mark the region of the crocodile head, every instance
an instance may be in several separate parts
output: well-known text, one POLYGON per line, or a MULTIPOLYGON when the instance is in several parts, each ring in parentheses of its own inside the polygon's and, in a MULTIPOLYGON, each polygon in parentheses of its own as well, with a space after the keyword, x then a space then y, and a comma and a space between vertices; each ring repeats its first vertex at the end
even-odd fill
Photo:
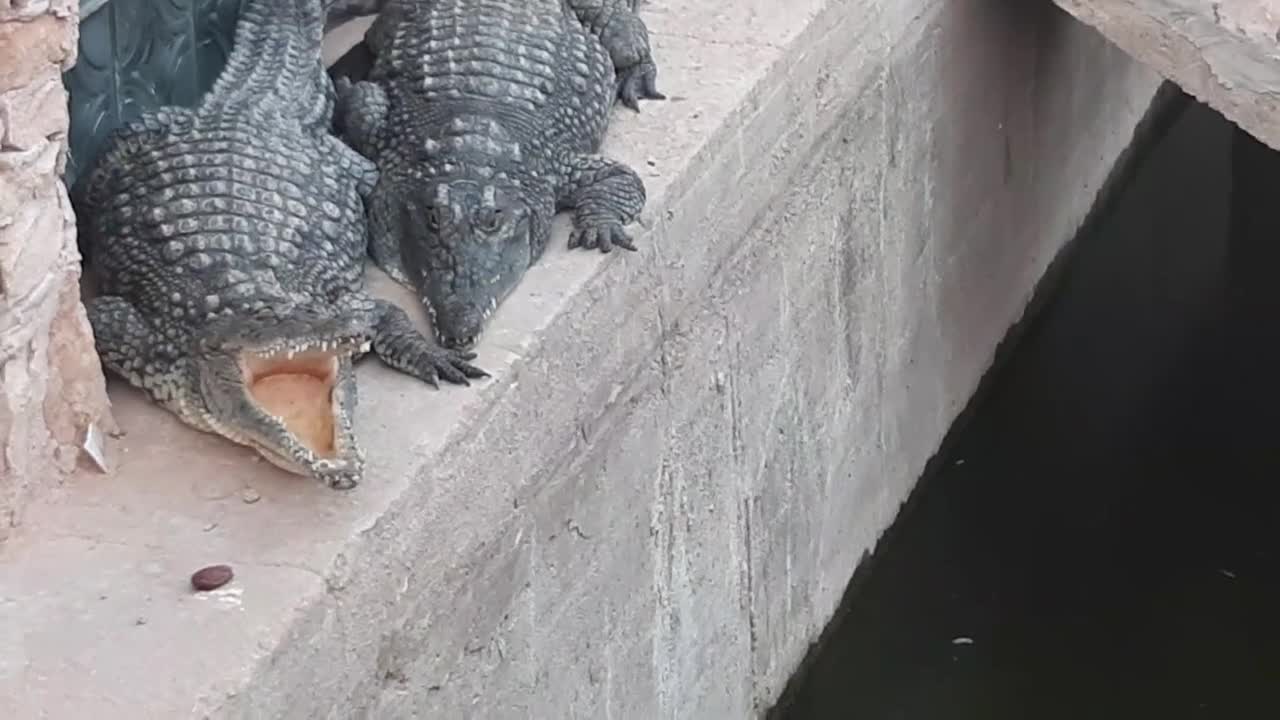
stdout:
POLYGON ((451 349, 469 349, 478 342, 492 314, 517 285, 538 254, 537 218, 522 199, 519 188, 452 178, 427 185, 426 192, 405 205, 409 230, 401 247, 406 272, 417 287, 427 308, 438 342, 451 349))
POLYGON ((240 444, 252 447, 270 462, 291 473, 310 476, 335 489, 353 488, 362 477, 364 457, 353 432, 356 395, 353 361, 370 346, 366 325, 355 319, 338 319, 296 310, 287 316, 229 317, 206 333, 197 345, 192 371, 196 391, 186 395, 196 402, 184 403, 191 421, 240 444))

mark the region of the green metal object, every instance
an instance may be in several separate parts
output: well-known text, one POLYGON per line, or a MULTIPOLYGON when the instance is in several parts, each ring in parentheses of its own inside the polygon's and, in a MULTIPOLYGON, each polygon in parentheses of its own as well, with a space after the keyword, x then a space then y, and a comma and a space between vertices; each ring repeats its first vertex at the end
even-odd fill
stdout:
POLYGON ((66 183, 73 183, 78 173, 94 157, 103 139, 116 127, 150 108, 168 104, 193 106, 211 86, 224 66, 231 45, 241 0, 82 0, 78 61, 63 77, 69 91, 70 127, 66 183))

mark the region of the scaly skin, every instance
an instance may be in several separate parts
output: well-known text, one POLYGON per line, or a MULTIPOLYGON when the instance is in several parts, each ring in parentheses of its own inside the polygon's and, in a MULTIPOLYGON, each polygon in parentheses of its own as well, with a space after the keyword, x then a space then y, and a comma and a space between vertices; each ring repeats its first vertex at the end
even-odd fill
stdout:
POLYGON ((357 397, 352 362, 370 349, 387 364, 436 386, 438 378, 462 384, 485 373, 467 363, 474 355, 443 350, 417 332, 402 309, 371 297, 362 285, 367 231, 363 199, 378 181, 376 167, 329 133, 334 105, 333 89, 320 58, 322 0, 247 0, 239 20, 232 53, 223 74, 197 108, 155 108, 117 131, 73 193, 99 295, 87 307, 103 364, 194 427, 252 447, 278 466, 344 490, 360 481, 365 460, 352 426, 357 397), (282 372, 313 375, 329 388, 333 427, 333 451, 311 446, 254 394, 254 379, 282 372))
POLYGON ((572 210, 574 227, 568 245, 608 252, 614 248, 636 249, 624 227, 637 219, 646 201, 644 184, 633 168, 598 154, 615 99, 638 111, 640 99, 660 99, 645 25, 635 13, 633 0, 388 0, 365 38, 376 59, 367 79, 354 83, 340 78, 338 124, 345 140, 379 166, 379 180, 369 201, 371 256, 395 280, 417 290, 432 317, 437 338, 447 347, 467 348, 476 344, 490 316, 547 247, 551 218, 560 210, 572 210))

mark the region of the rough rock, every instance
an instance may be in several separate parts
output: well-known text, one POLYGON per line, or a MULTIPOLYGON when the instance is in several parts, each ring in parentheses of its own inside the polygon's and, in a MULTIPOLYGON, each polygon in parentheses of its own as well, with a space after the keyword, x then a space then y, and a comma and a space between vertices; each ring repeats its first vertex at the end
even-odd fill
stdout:
POLYGON ((75 61, 77 19, 72 1, 32 2, 5 0, 0 3, 0 543, 9 537, 27 503, 54 487, 77 466, 78 447, 90 422, 106 433, 116 430, 87 320, 79 299, 80 257, 76 246, 75 223, 61 175, 68 122, 61 72, 75 61))

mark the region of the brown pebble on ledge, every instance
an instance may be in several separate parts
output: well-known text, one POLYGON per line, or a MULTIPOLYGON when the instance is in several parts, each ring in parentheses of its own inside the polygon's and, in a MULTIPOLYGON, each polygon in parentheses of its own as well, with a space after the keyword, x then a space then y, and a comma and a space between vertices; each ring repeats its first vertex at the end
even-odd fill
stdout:
POLYGON ((191 586, 198 591, 209 591, 219 588, 226 584, 233 578, 234 574, 231 567, 227 565, 212 565, 204 568, 194 573, 191 577, 191 586))

